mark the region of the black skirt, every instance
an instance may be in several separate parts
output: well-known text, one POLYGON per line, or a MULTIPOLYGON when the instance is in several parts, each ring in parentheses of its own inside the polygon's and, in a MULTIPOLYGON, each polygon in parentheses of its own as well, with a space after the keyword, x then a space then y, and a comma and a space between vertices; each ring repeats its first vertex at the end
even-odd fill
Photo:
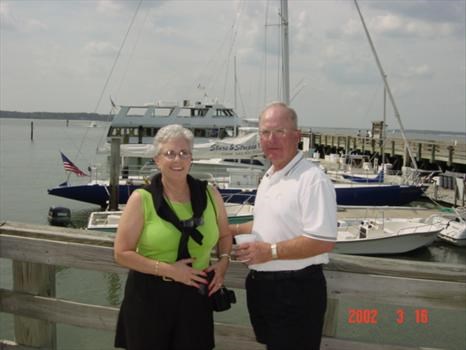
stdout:
POLYGON ((213 314, 211 304, 207 296, 201 295, 196 288, 172 281, 166 281, 159 277, 130 270, 128 275, 124 297, 119 314, 115 339, 115 347, 131 350, 210 350, 214 348, 213 314))

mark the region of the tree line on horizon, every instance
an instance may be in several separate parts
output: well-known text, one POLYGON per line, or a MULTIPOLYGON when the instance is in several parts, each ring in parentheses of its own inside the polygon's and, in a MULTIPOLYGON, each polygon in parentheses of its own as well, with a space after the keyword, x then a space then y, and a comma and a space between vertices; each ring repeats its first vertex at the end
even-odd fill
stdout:
POLYGON ((81 120, 110 121, 112 118, 112 116, 107 114, 87 113, 78 113, 74 112, 70 113, 60 112, 28 112, 8 111, 0 110, 0 118, 6 118, 29 119, 47 119, 70 120, 81 120))

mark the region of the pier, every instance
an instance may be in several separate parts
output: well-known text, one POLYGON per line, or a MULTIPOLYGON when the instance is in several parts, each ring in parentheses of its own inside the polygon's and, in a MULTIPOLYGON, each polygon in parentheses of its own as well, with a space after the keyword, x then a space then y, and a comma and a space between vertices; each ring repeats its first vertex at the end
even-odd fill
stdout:
MULTIPOLYGON (((113 261, 113 238, 110 234, 82 230, 11 222, 3 222, 0 226, 0 258, 12 260, 13 289, 0 289, 0 312, 14 314, 15 339, 0 339, 0 349, 11 350, 57 349, 56 325, 60 323, 87 328, 114 331, 119 307, 95 305, 57 298, 55 291, 56 287, 55 274, 57 266, 62 266, 124 275, 128 271, 113 261)), ((330 254, 332 262, 324 268, 328 284, 329 301, 324 328, 324 336, 321 349, 362 349, 418 349, 422 348, 395 344, 377 344, 357 339, 339 338, 337 330, 342 323, 368 323, 364 317, 360 319, 357 313, 353 317, 344 305, 345 300, 378 302, 398 308, 421 310, 418 321, 422 323, 436 322, 428 316, 435 309, 460 311, 463 315, 466 310, 466 266, 330 254)), ((263 345, 258 344, 249 325, 229 323, 215 323, 217 350, 264 349, 263 345)), ((243 289, 247 268, 239 262, 232 262, 224 283, 229 287, 243 289)), ((379 315, 378 323, 384 322, 383 315, 379 315)), ((419 325, 411 324, 406 327, 414 327, 419 325)), ((361 310, 354 304, 355 311, 361 310)), ((233 308, 242 307, 236 303, 233 308)))
MULTIPOLYGON (((393 160, 397 158, 402 160, 398 166, 405 165, 409 166, 410 162, 407 150, 403 139, 399 137, 393 137, 387 136, 384 143, 380 134, 373 133, 371 137, 351 134, 332 134, 304 132, 303 137, 308 138, 310 147, 322 151, 321 155, 326 154, 343 152, 346 154, 353 152, 364 154, 377 154, 380 163, 382 153, 389 159, 393 160)), ((433 166, 437 169, 437 165, 450 168, 455 168, 457 171, 466 172, 466 139, 458 140, 454 143, 444 141, 424 140, 414 140, 409 140, 409 145, 420 167, 426 169, 433 166)))

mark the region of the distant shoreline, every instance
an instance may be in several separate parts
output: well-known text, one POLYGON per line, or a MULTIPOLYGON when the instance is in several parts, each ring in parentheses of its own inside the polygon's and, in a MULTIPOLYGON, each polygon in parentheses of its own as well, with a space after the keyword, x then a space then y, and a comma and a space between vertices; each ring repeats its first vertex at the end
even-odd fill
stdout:
MULTIPOLYGON (((38 119, 61 120, 75 120, 98 121, 103 121, 110 122, 114 116, 107 114, 77 112, 70 113, 64 112, 28 112, 8 111, 0 110, 0 118, 23 119, 38 119)), ((416 129, 407 129, 404 131, 408 132, 422 134, 433 134, 431 133, 450 135, 455 135, 462 134, 462 132, 454 131, 424 130, 416 129)), ((325 133, 325 132, 343 130, 345 131, 352 130, 356 131, 361 128, 343 128, 331 127, 303 126, 303 128, 308 128, 314 131, 325 133)), ((387 129, 387 133, 391 132, 400 133, 399 129, 387 129)))
POLYGON ((111 121, 112 116, 103 114, 91 113, 76 113, 54 112, 28 112, 6 111, 0 110, 0 118, 23 119, 40 119, 63 120, 72 120, 107 121, 111 121))

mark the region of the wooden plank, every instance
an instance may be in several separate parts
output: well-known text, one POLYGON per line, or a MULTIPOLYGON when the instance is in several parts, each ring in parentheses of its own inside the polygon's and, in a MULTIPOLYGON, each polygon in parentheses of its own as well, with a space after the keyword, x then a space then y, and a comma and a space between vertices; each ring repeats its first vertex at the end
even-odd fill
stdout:
POLYGON ((114 330, 118 313, 118 308, 112 307, 92 305, 65 300, 31 295, 27 293, 13 292, 4 289, 0 289, 0 310, 3 312, 11 313, 41 320, 46 320, 56 323, 62 323, 82 327, 105 330, 114 330))
MULTIPOLYGON (((409 347, 396 345, 384 344, 366 343, 341 339, 332 338, 328 338, 324 337, 321 343, 320 350, 407 350, 422 349, 427 350, 427 348, 423 347, 409 347)), ((442 350, 442 349, 429 348, 428 350, 442 350)))
POLYGON ((380 258, 339 254, 330 253, 330 263, 323 268, 326 270, 343 271, 367 274, 374 274, 390 276, 412 278, 466 283, 466 265, 445 264, 436 262, 414 261, 404 260, 398 259, 380 258))
POLYGON ((358 300, 370 301, 380 303, 386 305, 398 305, 454 309, 462 309, 466 310, 466 295, 464 292, 466 287, 464 283, 455 282, 435 281, 420 279, 399 278, 379 275, 373 275, 335 271, 325 271, 327 281, 329 298, 355 298, 358 300))
POLYGON ((0 338, 0 350, 40 350, 44 349, 45 350, 45 348, 33 347, 26 346, 18 344, 15 342, 7 340, 1 340, 0 338))
MULTIPOLYGON (((48 265, 13 261, 13 290, 21 292, 26 292, 47 297, 55 296, 55 267, 48 265)), ((56 325, 49 322, 15 315, 14 320, 15 338, 18 343, 30 346, 47 347, 45 348, 56 349, 56 325)))
POLYGON ((90 231, 79 229, 41 225, 7 221, 0 223, 0 235, 15 235, 23 237, 39 238, 58 241, 86 243, 103 246, 113 247, 114 235, 115 234, 98 231, 90 231))
MULTIPOLYGON (((368 343, 323 337, 320 350, 404 350, 427 349, 425 348, 418 348, 390 345, 368 343)), ((236 350, 240 349, 255 350, 265 350, 265 346, 254 341, 238 339, 233 336, 224 336, 216 334, 216 350, 236 350)), ((42 348, 22 346, 12 341, 4 340, 0 340, 0 350, 46 350, 42 348)), ((433 348, 429 348, 429 350, 437 350, 433 348)))
POLYGON ((61 266, 65 266, 107 272, 124 273, 128 270, 122 267, 115 262, 113 256, 113 248, 111 247, 60 241, 56 241, 25 237, 4 235, 0 235, 0 257, 21 261, 47 264, 61 266))

